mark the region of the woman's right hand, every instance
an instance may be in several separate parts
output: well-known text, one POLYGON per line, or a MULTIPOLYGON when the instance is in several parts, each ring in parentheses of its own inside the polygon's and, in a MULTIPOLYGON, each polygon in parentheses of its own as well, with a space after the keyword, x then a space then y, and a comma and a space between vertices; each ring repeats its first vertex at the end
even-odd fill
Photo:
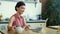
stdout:
POLYGON ((8 26, 8 31, 12 30, 12 27, 8 26))

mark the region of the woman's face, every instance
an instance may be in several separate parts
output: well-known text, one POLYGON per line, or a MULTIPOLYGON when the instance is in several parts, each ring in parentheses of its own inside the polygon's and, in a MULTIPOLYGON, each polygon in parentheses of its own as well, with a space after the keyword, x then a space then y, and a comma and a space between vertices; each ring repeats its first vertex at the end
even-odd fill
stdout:
POLYGON ((21 7, 17 7, 17 11, 19 14, 23 14, 24 10, 25 10, 25 6, 19 6, 21 7))

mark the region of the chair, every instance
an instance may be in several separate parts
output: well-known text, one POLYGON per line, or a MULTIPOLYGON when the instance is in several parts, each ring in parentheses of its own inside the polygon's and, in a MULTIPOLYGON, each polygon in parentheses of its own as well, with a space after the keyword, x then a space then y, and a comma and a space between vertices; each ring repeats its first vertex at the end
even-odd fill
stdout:
POLYGON ((38 25, 36 28, 32 29, 29 30, 32 30, 33 32, 40 33, 41 34, 41 30, 43 32, 42 30, 44 30, 45 33, 46 23, 48 19, 48 17, 46 20, 42 20, 46 22, 42 25, 41 23, 42 27, 38 27, 38 25))

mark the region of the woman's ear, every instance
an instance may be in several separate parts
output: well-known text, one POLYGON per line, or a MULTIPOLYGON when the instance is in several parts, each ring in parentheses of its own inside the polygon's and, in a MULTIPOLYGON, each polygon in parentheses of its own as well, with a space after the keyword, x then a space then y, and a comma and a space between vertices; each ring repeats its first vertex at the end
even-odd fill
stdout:
POLYGON ((18 7, 16 7, 16 10, 18 10, 18 7))

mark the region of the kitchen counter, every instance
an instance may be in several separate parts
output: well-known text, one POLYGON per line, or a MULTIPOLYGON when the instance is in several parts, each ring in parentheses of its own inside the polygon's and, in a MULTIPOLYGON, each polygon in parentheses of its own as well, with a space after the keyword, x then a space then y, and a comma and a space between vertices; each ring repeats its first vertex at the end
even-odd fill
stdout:
MULTIPOLYGON (((25 21, 28 23, 45 23, 45 20, 37 20, 35 21, 25 21)), ((10 21, 0 21, 0 24, 6 24, 10 21)))
MULTIPOLYGON (((42 29, 38 33, 37 32, 29 31, 30 34, 42 34, 43 30, 46 29, 44 28, 45 27, 45 23, 39 23, 39 22, 36 22, 36 23, 26 23, 31 26, 30 29, 35 29, 35 30, 38 30, 37 28, 41 27, 42 29)), ((2 30, 2 32, 7 33, 6 29, 7 30, 7 26, 8 24, 0 24, 0 32, 2 30), (2 27, 4 27, 2 28, 2 27), (2 29, 3 29, 3 30, 2 29)), ((25 33, 24 34, 26 33, 27 34, 28 33, 28 31, 27 32, 25 31, 25 33)))

